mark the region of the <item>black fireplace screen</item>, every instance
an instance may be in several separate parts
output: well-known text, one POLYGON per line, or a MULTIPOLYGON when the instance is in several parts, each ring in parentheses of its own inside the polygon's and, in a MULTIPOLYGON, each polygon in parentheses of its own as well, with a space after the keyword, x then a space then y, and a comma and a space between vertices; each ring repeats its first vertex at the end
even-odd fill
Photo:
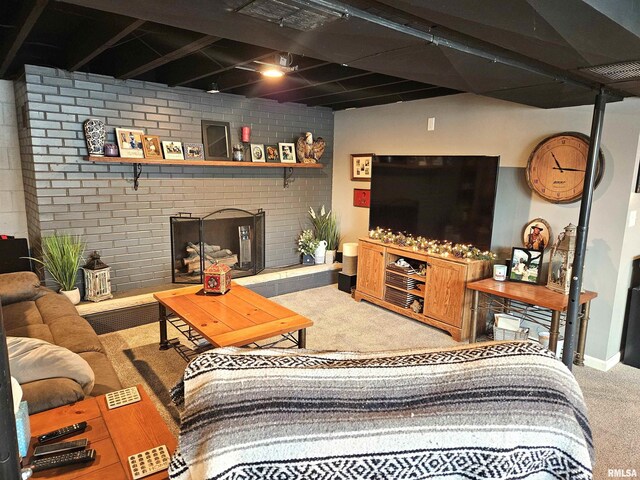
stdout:
POLYGON ((177 216, 170 217, 172 253, 172 282, 177 283, 203 283, 203 271, 215 262, 228 265, 232 269, 231 278, 237 278, 256 274, 265 268, 265 216, 262 208, 255 213, 239 209, 228 208, 216 211, 203 217, 196 217, 189 213, 182 212, 177 216))

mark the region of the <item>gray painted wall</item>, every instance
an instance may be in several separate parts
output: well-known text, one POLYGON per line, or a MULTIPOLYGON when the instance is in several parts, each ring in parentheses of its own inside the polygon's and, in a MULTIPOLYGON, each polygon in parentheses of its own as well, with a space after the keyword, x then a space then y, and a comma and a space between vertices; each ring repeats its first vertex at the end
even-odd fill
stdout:
MULTIPOLYGON (((567 223, 578 224, 579 204, 552 204, 533 194, 528 188, 524 179, 524 168, 532 150, 545 136, 565 131, 577 131, 589 135, 593 108, 589 106, 545 110, 468 94, 451 96, 347 111, 336 112, 335 125, 333 204, 342 221, 344 241, 353 241, 366 234, 368 226, 368 210, 351 206, 353 188, 367 188, 368 183, 350 181, 350 154, 368 152, 380 154, 466 154, 499 155, 501 168, 494 225, 493 248, 503 260, 511 248, 522 244, 522 230, 529 220, 540 217, 551 223, 554 239, 567 223), (427 119, 435 116, 435 131, 427 131, 427 119)), ((640 129, 640 99, 632 98, 607 105, 601 146, 606 159, 604 178, 595 193, 590 226, 584 280, 585 289, 598 291, 599 297, 593 301, 586 350, 587 355, 604 363, 619 353, 632 261, 639 256, 640 224, 628 225, 629 215, 640 207, 639 195, 634 193, 639 160, 638 153, 640 129)))
POLYGON ((104 261, 113 267, 113 290, 126 290, 169 282, 171 278, 169 216, 184 211, 204 215, 220 208, 235 207, 251 210, 262 208, 266 211, 266 264, 271 267, 299 263, 296 241, 298 233, 307 220, 307 208, 331 205, 333 114, 331 110, 223 94, 212 95, 188 88, 171 88, 163 85, 39 67, 26 66, 24 77, 15 83, 26 201, 31 241, 37 245, 40 236, 59 231, 83 234, 89 250, 98 249, 104 261), (136 127, 167 140, 201 142, 201 119, 210 119, 231 122, 232 143, 238 142, 241 125, 252 126, 251 142, 269 144, 294 141, 306 130, 328 141, 322 161, 327 166, 321 170, 295 170, 294 181, 289 188, 283 189, 283 169, 174 166, 145 166, 137 192, 133 190, 131 165, 88 162, 82 124, 88 118, 99 118, 105 122, 109 132, 107 141, 114 141, 114 127, 136 127))

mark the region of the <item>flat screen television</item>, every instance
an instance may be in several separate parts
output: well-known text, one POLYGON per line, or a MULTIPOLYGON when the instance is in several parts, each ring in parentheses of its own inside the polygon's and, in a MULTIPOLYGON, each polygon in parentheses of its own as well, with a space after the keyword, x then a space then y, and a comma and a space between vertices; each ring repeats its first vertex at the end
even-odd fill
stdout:
POLYGON ((470 244, 484 250, 490 249, 491 243, 499 161, 499 156, 414 156, 388 155, 373 157, 369 229, 380 227, 442 241, 470 244))

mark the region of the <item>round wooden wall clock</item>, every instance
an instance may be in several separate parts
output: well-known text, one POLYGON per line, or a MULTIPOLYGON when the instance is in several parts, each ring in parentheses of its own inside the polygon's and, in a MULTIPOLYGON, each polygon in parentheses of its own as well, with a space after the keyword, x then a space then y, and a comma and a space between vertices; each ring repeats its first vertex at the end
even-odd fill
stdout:
MULTIPOLYGON (((550 136, 539 143, 534 149, 529 158, 526 170, 527 181, 531 189, 546 200, 556 203, 570 203, 579 200, 582 196, 589 144, 589 136, 576 132, 565 132, 550 136)), ((604 157, 601 150, 598 152, 595 187, 597 187, 604 173, 604 157)))

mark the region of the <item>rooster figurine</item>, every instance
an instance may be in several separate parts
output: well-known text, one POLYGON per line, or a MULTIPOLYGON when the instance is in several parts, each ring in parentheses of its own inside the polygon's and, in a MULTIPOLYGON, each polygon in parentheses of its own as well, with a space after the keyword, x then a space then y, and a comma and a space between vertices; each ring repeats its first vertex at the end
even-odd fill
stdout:
POLYGON ((296 145, 296 150, 299 161, 303 163, 317 163, 323 154, 325 149, 325 141, 320 137, 314 141, 311 132, 306 132, 304 136, 298 139, 296 145))

